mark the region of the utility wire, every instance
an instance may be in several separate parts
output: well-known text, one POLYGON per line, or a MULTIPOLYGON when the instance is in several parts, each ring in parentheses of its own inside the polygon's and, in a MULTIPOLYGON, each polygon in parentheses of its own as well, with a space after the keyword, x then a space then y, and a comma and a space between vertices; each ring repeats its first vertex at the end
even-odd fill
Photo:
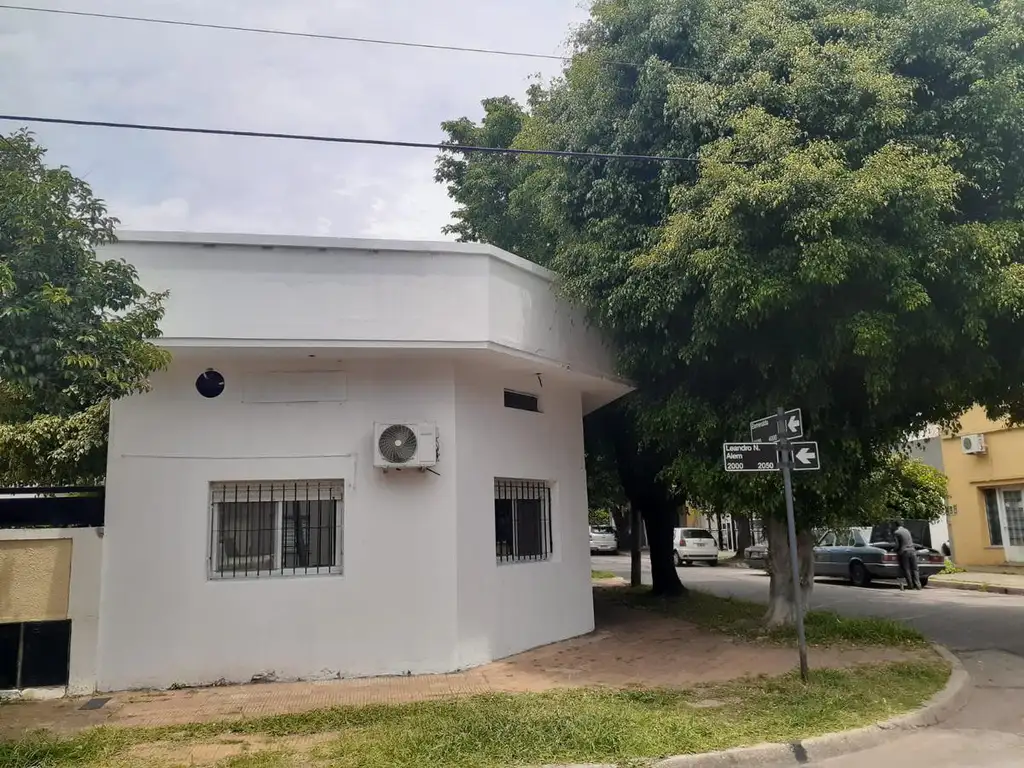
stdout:
POLYGON ((456 152, 507 155, 545 156, 584 159, 602 159, 670 163, 699 161, 696 156, 669 156, 534 149, 523 149, 377 139, 237 130, 104 121, 0 114, 0 120, 22 123, 37 123, 136 130, 143 131, 272 139, 324 143, 430 149, 456 152))
MULTIPOLYGON (((344 42, 445 51, 570 62, 574 57, 551 54, 413 42, 276 29, 137 16, 130 15, 25 6, 0 3, 0 10, 8 10, 99 19, 134 22, 193 28, 344 42)), ((638 69, 644 65, 633 62, 605 59, 601 59, 601 63, 638 69)), ((687 71, 700 71, 695 68, 676 66, 670 66, 672 70, 687 71)))

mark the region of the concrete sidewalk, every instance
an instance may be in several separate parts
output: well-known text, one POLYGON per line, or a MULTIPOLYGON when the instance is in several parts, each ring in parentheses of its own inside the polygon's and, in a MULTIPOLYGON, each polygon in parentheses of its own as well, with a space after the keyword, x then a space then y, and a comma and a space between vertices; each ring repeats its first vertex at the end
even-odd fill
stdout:
POLYGON ((988 592, 1000 594, 1024 595, 1024 574, 969 571, 964 573, 932 576, 929 582, 929 587, 940 587, 964 590, 988 592))

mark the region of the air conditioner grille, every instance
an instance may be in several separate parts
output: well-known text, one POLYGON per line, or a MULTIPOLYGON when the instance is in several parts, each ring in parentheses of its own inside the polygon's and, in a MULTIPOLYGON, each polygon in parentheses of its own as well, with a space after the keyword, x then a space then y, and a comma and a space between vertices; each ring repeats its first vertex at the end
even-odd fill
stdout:
POLYGON ((416 455, 418 444, 416 434, 409 426, 402 424, 395 424, 387 427, 382 431, 378 443, 378 448, 381 456, 387 461, 394 464, 401 464, 410 462, 416 455))

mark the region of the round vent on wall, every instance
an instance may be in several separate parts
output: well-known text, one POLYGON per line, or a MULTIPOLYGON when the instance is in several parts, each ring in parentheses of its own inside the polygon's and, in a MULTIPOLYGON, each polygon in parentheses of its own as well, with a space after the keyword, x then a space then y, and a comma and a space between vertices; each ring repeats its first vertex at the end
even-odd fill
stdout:
POLYGON ((415 432, 408 426, 400 424, 390 426, 383 430, 380 436, 378 445, 381 456, 387 461, 396 464, 407 463, 415 457, 417 449, 417 440, 415 432))
POLYGON ((203 373, 196 379, 195 388, 200 395, 205 398, 215 398, 224 392, 225 380, 222 374, 214 370, 210 369, 203 373))

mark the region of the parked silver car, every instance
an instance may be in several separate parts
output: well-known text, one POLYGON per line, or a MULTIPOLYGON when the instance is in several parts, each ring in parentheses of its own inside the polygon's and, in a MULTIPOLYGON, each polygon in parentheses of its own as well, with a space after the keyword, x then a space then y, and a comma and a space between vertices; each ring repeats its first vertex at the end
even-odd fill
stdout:
POLYGON ((711 532, 705 529, 697 528, 675 528, 673 536, 675 566, 691 565, 695 562, 704 562, 712 566, 717 566, 719 561, 719 547, 711 532))
POLYGON ((617 537, 615 528, 610 526, 590 526, 590 548, 591 554, 604 553, 616 553, 618 549, 617 537))

